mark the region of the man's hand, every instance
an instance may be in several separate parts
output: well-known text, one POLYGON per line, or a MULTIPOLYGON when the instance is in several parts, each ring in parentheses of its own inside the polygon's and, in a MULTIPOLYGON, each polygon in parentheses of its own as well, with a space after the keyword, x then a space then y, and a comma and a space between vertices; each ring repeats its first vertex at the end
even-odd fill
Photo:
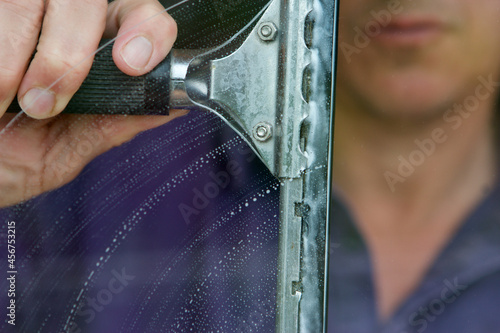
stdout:
POLYGON ((185 113, 177 110, 172 111, 170 116, 107 116, 59 115, 87 76, 93 61, 92 55, 97 48, 101 38, 111 38, 118 35, 113 51, 113 59, 120 70, 129 75, 142 75, 152 70, 170 51, 177 34, 176 24, 157 0, 117 0, 108 6, 107 0, 0 0, 0 95, 0 207, 17 203, 38 194, 60 186, 74 178, 89 161, 99 154, 134 137, 137 133, 163 124, 185 113), (16 96, 25 113, 15 116, 4 112, 16 96), (35 57, 30 61, 36 48, 35 57))

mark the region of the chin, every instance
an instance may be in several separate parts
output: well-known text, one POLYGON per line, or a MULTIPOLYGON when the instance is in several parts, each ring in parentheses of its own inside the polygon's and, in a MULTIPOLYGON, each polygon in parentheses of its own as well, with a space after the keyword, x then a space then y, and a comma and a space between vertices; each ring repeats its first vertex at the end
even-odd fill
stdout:
POLYGON ((429 122, 442 120, 445 112, 453 107, 453 99, 447 94, 435 94, 435 92, 429 93, 420 91, 413 94, 397 95, 385 96, 369 102, 372 107, 367 111, 378 115, 392 121, 397 120, 422 121, 429 122))
POLYGON ((414 103, 402 102, 398 103, 393 101, 390 106, 382 106, 379 108, 373 108, 368 112, 374 113, 388 121, 402 121, 423 122, 421 121, 429 122, 435 120, 443 119, 442 118, 447 109, 441 106, 437 106, 429 103, 424 104, 416 102, 414 103))
POLYGON ((434 72, 421 73, 392 73, 388 75, 373 76, 364 80, 354 80, 346 84, 346 87, 338 89, 340 94, 345 93, 345 97, 349 98, 356 104, 363 103, 359 107, 368 111, 385 117, 407 119, 427 119, 435 117, 440 117, 462 96, 465 86, 458 84, 463 81, 451 76, 434 72))

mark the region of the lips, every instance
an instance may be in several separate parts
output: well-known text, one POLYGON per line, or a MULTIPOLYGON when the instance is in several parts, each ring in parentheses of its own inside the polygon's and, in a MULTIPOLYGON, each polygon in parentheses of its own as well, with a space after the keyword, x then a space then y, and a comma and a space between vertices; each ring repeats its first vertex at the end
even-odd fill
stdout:
POLYGON ((380 33, 373 37, 375 40, 388 46, 401 47, 418 47, 430 42, 439 36, 444 30, 443 24, 437 20, 425 18, 395 18, 390 23, 383 27, 381 27, 380 33))

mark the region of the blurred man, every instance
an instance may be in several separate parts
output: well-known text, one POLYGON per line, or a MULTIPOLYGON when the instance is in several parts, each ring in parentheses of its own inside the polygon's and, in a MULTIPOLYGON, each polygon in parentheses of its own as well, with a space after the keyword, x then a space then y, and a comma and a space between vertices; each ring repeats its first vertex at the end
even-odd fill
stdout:
POLYGON ((495 114, 500 78, 500 44, 496 33, 500 30, 500 1, 484 0, 437 0, 407 1, 348 0, 340 2, 340 7, 334 178, 338 195, 333 222, 329 312, 330 332, 495 332, 500 326, 500 222, 497 153, 495 114))

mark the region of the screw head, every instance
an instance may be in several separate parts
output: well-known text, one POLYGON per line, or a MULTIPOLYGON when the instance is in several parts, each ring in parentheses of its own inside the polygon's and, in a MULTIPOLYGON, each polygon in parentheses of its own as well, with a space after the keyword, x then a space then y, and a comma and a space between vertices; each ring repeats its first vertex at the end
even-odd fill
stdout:
POLYGON ((270 124, 263 122, 257 124, 254 128, 254 132, 253 134, 255 139, 262 142, 266 141, 272 137, 272 127, 270 124))
POLYGON ((269 37, 272 33, 272 29, 269 25, 265 25, 261 27, 261 32, 262 36, 267 37, 269 37))
POLYGON ((271 41, 275 40, 277 33, 277 27, 271 22, 265 22, 261 23, 258 29, 258 34, 262 41, 271 41))

